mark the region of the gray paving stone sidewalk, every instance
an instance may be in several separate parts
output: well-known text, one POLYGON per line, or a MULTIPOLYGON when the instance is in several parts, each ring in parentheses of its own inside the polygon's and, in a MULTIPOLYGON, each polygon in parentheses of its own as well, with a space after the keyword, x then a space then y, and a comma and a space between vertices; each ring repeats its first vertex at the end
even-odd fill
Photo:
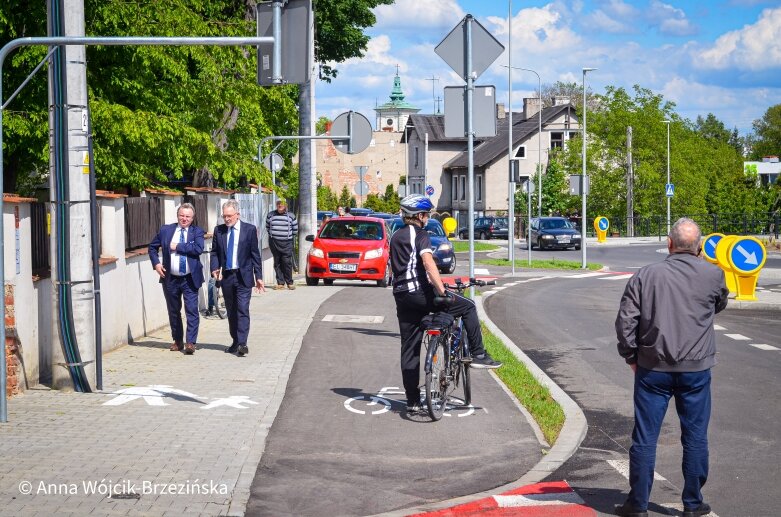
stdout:
POLYGON ((198 349, 192 357, 169 351, 170 333, 166 327, 104 356, 104 389, 101 393, 79 394, 36 388, 9 400, 9 422, 0 426, 3 461, 0 467, 0 515, 215 515, 243 515, 249 495, 249 489, 264 448, 266 437, 284 395, 287 381, 304 336, 317 308, 340 288, 324 287, 253 294, 250 311, 252 319, 248 356, 241 358, 223 352, 230 339, 226 320, 201 318, 198 349))

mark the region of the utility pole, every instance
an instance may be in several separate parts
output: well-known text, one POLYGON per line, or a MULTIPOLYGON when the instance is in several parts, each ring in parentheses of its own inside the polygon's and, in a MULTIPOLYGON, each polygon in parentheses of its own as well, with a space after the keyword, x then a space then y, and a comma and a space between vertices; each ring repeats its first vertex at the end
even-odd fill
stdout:
POLYGON ((439 81, 439 78, 437 78, 433 75, 431 76, 433 77, 425 79, 432 82, 432 99, 434 100, 435 104, 435 113, 438 113, 439 109, 438 108, 438 99, 436 95, 435 84, 435 83, 439 81))
POLYGON ((627 132, 627 173, 626 177, 627 189, 627 237, 634 237, 634 220, 633 215, 634 211, 633 194, 633 184, 634 180, 633 175, 632 144, 632 127, 628 125, 627 132))
MULTIPOLYGON (((316 140, 302 140, 299 145, 299 212, 298 221, 299 225, 298 240, 299 245, 298 254, 299 271, 306 267, 307 255, 311 244, 305 240, 306 235, 315 234, 316 224, 317 205, 316 164, 316 140)), ((314 59, 314 15, 310 19, 308 46, 307 52, 310 70, 310 79, 300 87, 299 100, 299 135, 304 136, 313 136, 315 132, 315 121, 314 112, 316 73, 314 59)))
MULTIPOLYGON (((57 336, 52 342, 52 385, 55 389, 91 391, 90 384, 95 383, 95 347, 92 264, 91 246, 90 189, 88 142, 88 108, 85 46, 60 46, 59 60, 55 54, 56 65, 49 68, 50 128, 51 241, 52 289, 52 336, 57 336)), ((84 0, 48 0, 49 36, 85 36, 84 0)))

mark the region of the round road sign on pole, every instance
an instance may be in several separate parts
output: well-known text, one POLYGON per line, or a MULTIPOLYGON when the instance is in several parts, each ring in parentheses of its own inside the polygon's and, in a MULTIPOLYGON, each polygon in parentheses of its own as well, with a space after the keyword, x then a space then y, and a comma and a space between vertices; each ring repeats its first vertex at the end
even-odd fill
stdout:
POLYGON ((703 239, 702 248, 702 252, 705 259, 709 262, 713 264, 717 264, 718 260, 716 256, 716 248, 718 243, 724 236, 724 234, 718 233, 713 233, 708 235, 703 239))
POLYGON ((359 153, 366 149, 371 142, 372 136, 372 131, 371 124, 365 116, 356 112, 350 111, 341 114, 335 119, 331 127, 331 135, 338 136, 345 136, 350 137, 350 140, 336 140, 332 141, 336 149, 344 153, 351 154, 359 153))
POLYGON ((263 159, 263 165, 269 170, 273 172, 278 172, 282 169, 284 165, 284 161, 281 155, 277 153, 272 153, 263 159))
POLYGON ((433 196, 435 192, 434 186, 428 185, 425 188, 425 192, 428 197, 433 196))

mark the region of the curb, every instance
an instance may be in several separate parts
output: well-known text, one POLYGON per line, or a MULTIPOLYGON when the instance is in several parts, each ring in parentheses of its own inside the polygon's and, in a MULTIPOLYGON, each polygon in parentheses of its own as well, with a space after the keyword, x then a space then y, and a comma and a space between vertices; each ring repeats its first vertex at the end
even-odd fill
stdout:
POLYGON ((567 394, 496 326, 489 318, 482 305, 482 297, 476 295, 475 300, 479 318, 489 329, 529 370, 536 379, 551 392, 551 396, 564 409, 565 421, 557 440, 541 460, 518 480, 486 491, 438 502, 377 514, 373 517, 399 517, 445 509, 453 506, 476 501, 528 485, 540 482, 556 470, 575 453, 586 435, 588 427, 584 413, 572 398, 567 394))

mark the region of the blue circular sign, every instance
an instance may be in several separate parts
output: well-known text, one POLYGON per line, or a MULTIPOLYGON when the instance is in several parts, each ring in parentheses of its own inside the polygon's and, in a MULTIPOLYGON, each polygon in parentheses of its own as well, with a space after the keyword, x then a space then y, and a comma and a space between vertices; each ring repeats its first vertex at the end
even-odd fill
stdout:
POLYGON ((720 234, 713 234, 708 236, 704 242, 702 250, 706 257, 713 260, 717 260, 716 255, 716 247, 719 242, 724 236, 720 234))
POLYGON ((431 185, 427 185, 425 189, 425 192, 427 196, 431 196, 434 195, 435 190, 433 186, 431 185))
POLYGON ((764 264, 766 257, 766 252, 764 247, 761 242, 752 237, 738 237, 729 249, 728 259, 732 264, 737 273, 750 274, 759 270, 764 264))
POLYGON ((608 229, 609 225, 609 220, 605 217, 601 217, 598 222, 599 228, 600 230, 605 231, 608 229))

